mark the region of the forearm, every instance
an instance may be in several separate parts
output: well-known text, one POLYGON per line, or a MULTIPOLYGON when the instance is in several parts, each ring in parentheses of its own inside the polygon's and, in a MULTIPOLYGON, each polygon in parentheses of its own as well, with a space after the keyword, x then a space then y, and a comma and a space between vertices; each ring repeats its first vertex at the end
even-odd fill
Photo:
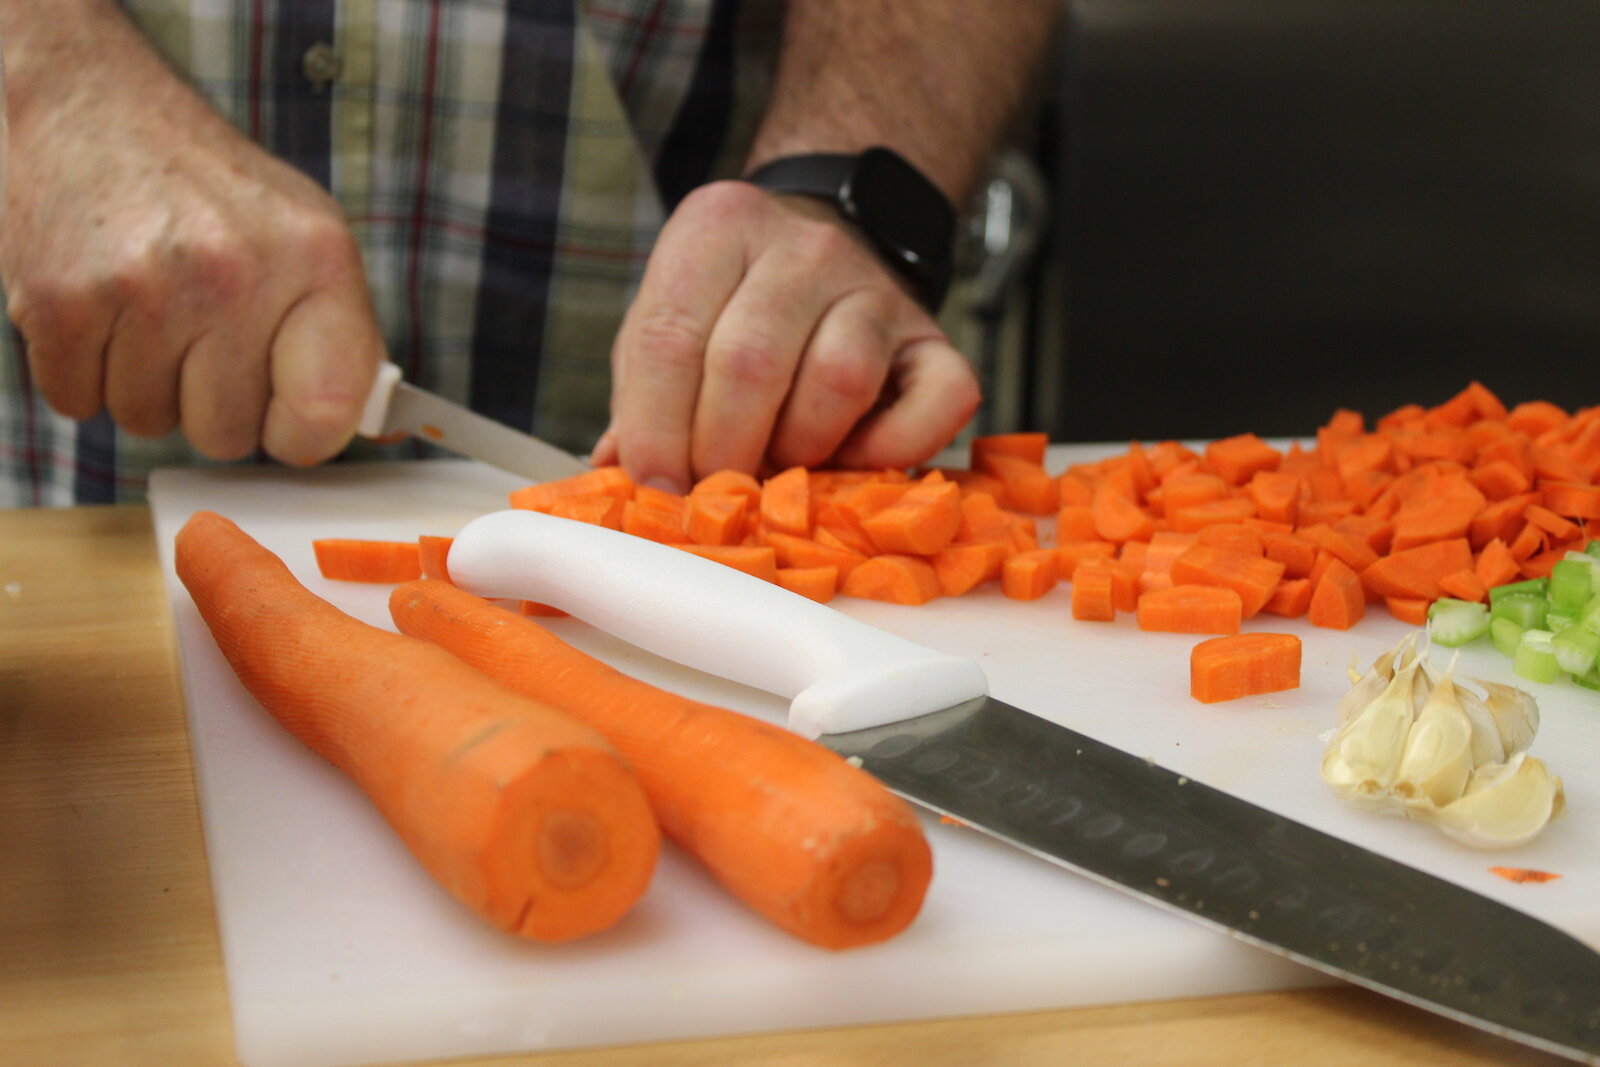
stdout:
POLYGON ((891 146, 921 169, 958 204, 965 204, 980 182, 988 160, 1006 134, 1011 119, 1032 88, 1063 0, 789 0, 782 48, 771 99, 751 151, 750 167, 780 156, 817 151, 857 151, 872 145, 891 146))
POLYGON ((14 134, 49 136, 49 126, 64 116, 84 117, 95 113, 108 96, 136 99, 146 111, 174 116, 174 109, 187 119, 210 120, 215 116, 196 93, 165 63, 113 0, 0 0, 0 40, 3 40, 8 111, 14 134))

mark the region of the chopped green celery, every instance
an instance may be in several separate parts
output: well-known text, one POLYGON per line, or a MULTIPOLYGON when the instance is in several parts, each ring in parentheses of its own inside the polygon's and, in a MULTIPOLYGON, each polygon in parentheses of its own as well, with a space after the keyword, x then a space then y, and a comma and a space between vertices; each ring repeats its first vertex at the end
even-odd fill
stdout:
POLYGON ((1456 647, 1489 633, 1490 615, 1487 606, 1481 603, 1446 597, 1441 597, 1433 602, 1428 611, 1428 630, 1433 641, 1446 647, 1456 647))
POLYGON ((1535 578, 1492 587, 1489 592, 1491 606, 1503 597, 1530 593, 1544 598, 1548 584, 1548 578, 1535 578))
POLYGON ((1593 668, 1582 675, 1572 675, 1572 681, 1577 685, 1594 690, 1600 690, 1600 668, 1593 668))
POLYGON ((1491 599, 1491 617, 1509 619, 1523 629, 1543 627, 1548 605, 1542 592, 1537 593, 1525 591, 1503 595, 1497 599, 1491 599))
POLYGON ((1600 653, 1600 635, 1577 627, 1571 627, 1555 633, 1550 642, 1553 651, 1562 670, 1574 676, 1582 675, 1592 670, 1600 653))
POLYGON ((1553 635, 1546 629, 1529 629, 1524 632, 1513 655, 1513 669, 1516 674, 1535 682, 1548 683, 1557 681, 1563 673, 1554 651, 1552 643, 1553 635))
POLYGON ((1551 610, 1546 612, 1544 627, 1555 633, 1559 633, 1572 626, 1576 621, 1576 615, 1551 610))
POLYGON ((1585 629, 1600 633, 1600 595, 1593 598, 1578 611, 1575 617, 1575 624, 1585 629))
POLYGON ((1590 539, 1586 544, 1583 550, 1585 554, 1595 557, 1600 558, 1600 540, 1594 539, 1590 539))
POLYGON ((1581 608, 1593 595, 1591 564, 1571 559, 1561 559, 1554 564, 1549 577, 1547 597, 1551 609, 1562 613, 1569 614, 1581 608))
POLYGON ((1490 623, 1490 636, 1497 650, 1507 657, 1513 657, 1520 643, 1525 628, 1505 617, 1493 617, 1490 623))

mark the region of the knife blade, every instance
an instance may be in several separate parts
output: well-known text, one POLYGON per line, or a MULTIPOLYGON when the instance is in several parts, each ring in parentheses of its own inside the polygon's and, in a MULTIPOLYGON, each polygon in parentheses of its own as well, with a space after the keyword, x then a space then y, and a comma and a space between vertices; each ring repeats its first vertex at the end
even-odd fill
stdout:
POLYGON ((977 663, 921 646, 723 565, 637 537, 528 511, 505 511, 476 518, 455 535, 447 560, 454 583, 481 596, 538 599, 659 656, 790 699, 789 726, 861 765, 905 798, 1047 860, 1290 959, 1450 1018, 1580 1062, 1600 1064, 1600 953, 1561 930, 1482 895, 1312 828, 997 700, 977 663))
POLYGON ((400 369, 395 363, 383 363, 367 399, 357 432, 369 438, 383 438, 401 434, 422 438, 457 453, 537 482, 560 478, 590 469, 587 462, 545 441, 512 428, 402 380, 400 369))

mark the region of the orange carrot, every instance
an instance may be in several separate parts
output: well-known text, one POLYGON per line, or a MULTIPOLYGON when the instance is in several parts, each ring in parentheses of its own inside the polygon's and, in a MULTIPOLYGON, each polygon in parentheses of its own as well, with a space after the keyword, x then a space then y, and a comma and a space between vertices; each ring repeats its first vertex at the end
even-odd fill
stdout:
POLYGON ((1015 432, 975 437, 969 445, 970 467, 975 470, 984 470, 986 457, 996 455, 1004 455, 1019 458, 1038 466, 1043 466, 1049 435, 1039 432, 1015 432))
POLYGON ((1343 630, 1348 630, 1362 619, 1365 611, 1365 593, 1359 576, 1341 559, 1335 556, 1315 583, 1306 618, 1314 626, 1343 630))
POLYGON ((310 593, 274 555, 221 515, 198 511, 176 537, 176 569, 223 654, 248 690, 291 734, 357 782, 432 876, 468 907, 503 930, 541 940, 562 941, 609 928, 627 912, 646 888, 656 860, 659 834, 643 789, 614 749, 597 731, 538 701, 520 695, 428 643, 369 626, 310 593))
POLYGON ((1073 619, 1089 621, 1113 621, 1117 613, 1114 594, 1115 576, 1111 560, 1101 557, 1090 557, 1083 560, 1077 565, 1073 574, 1070 607, 1073 619))
POLYGON ((759 503, 759 515, 767 529, 797 536, 809 536, 811 528, 810 508, 811 504, 808 471, 803 467, 792 467, 768 479, 762 484, 759 503))
POLYGON ((1238 633, 1242 617, 1242 601, 1236 590, 1218 587, 1186 584, 1176 584, 1169 587, 1149 590, 1140 595, 1137 602, 1137 623, 1140 629, 1152 631, 1204 634, 1231 634, 1238 633))
POLYGON ((565 478, 517 489, 510 494, 510 507, 548 512, 556 500, 571 495, 605 494, 624 501, 632 498, 635 488, 633 481, 620 466, 598 468, 565 478))
POLYGON ((446 584, 419 582, 395 590, 390 611, 401 632, 435 642, 495 679, 584 720, 604 734, 631 761, 666 834, 696 857, 738 899, 791 934, 813 944, 840 949, 881 941, 903 930, 918 914, 931 874, 931 855, 916 815, 872 777, 818 745, 771 723, 672 694, 623 674, 568 645, 553 634, 446 584))
POLYGON ((1442 595, 1470 601, 1486 601, 1488 588, 1472 567, 1444 575, 1438 583, 1442 595))
POLYGON ((841 590, 847 596, 907 605, 923 604, 939 597, 941 593, 938 577, 932 565, 919 557, 900 554, 886 554, 874 557, 854 568, 844 580, 841 590))
POLYGON ((746 533, 746 520, 751 498, 743 493, 719 493, 707 491, 691 493, 689 497, 687 531, 690 540, 703 545, 737 545, 746 533))
POLYGON ((431 535, 420 535, 418 541, 420 577, 448 580, 447 555, 454 538, 431 535))
POLYGON ((1211 585, 1232 588, 1241 596, 1244 618, 1251 618, 1261 609, 1283 576, 1285 565, 1265 557, 1197 543, 1174 560, 1171 570, 1174 583, 1211 585))
POLYGON ((930 555, 947 546, 955 537, 960 528, 962 515, 960 489, 955 483, 943 480, 936 482, 923 481, 912 486, 892 504, 862 519, 861 525, 880 553, 930 555))
POLYGON ((1061 580, 1073 581, 1081 564, 1090 559, 1110 560, 1116 554, 1116 545, 1107 541, 1090 541, 1086 542, 1074 542, 1058 545, 1056 551, 1058 555, 1058 574, 1061 580))
POLYGON ((705 545, 682 543, 675 546, 683 550, 717 562, 770 582, 776 582, 778 575, 777 553, 772 547, 763 545, 705 545))
POLYGON ((838 572, 836 567, 830 566, 776 568, 775 581, 784 588, 821 603, 831 602, 838 586, 838 572))
POLYGON ((1379 597, 1418 597, 1430 600, 1438 598, 1438 581, 1445 575, 1472 566, 1471 548, 1464 538, 1451 540, 1434 542, 1393 552, 1374 563, 1362 572, 1361 577, 1366 588, 1379 597))
POLYGON ((1301 641, 1299 637, 1291 634, 1252 632, 1211 638, 1198 643, 1191 652, 1191 696, 1202 703, 1212 703, 1296 688, 1300 685, 1301 641))
POLYGON ((1397 620, 1410 625, 1420 626, 1427 625, 1430 600, 1423 598, 1397 597, 1388 597, 1383 600, 1388 613, 1397 620))
POLYGON ((1111 485, 1107 484, 1096 489, 1089 509, 1097 538, 1117 543, 1133 540, 1147 541, 1154 532, 1153 519, 1129 497, 1111 485))
POLYGON ((596 493, 592 494, 573 494, 553 500, 548 509, 548 514, 602 526, 611 529, 621 529, 626 502, 610 495, 596 493))
MULTIPOLYGON (((953 544, 933 555, 931 561, 944 596, 959 596, 1000 575, 1005 560, 1011 553, 1009 543, 991 542, 953 544)), ((1057 549, 1058 571, 1060 555, 1057 549)))
POLYGON ((1005 486, 1006 506, 1031 515, 1053 515, 1060 505, 1060 490, 1056 479, 1051 477, 1041 465, 1019 457, 1002 453, 992 453, 985 456, 981 470, 999 479, 1005 486))
POLYGON ((343 581, 394 584, 414 580, 422 575, 419 543, 412 541, 405 542, 336 538, 315 539, 312 544, 319 571, 324 578, 343 581))
POLYGON ((1263 613, 1287 617, 1301 617, 1308 614, 1314 589, 1312 581, 1308 577, 1286 578, 1281 581, 1261 609, 1263 613))
POLYGON ((1020 600, 1035 600, 1052 590, 1058 582, 1058 556, 1054 549, 1037 549, 1017 553, 1004 560, 1001 573, 1003 594, 1008 598, 1020 600))
POLYGON ((1254 434, 1246 433, 1209 442, 1204 449, 1205 460, 1213 471, 1231 486, 1242 486, 1258 472, 1276 470, 1282 457, 1280 453, 1254 434))

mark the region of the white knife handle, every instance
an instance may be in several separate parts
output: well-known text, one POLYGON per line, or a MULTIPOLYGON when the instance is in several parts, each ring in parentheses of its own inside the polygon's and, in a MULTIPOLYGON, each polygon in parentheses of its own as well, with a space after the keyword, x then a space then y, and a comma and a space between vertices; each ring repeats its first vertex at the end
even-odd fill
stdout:
POLYGON ((393 362, 385 361, 379 367, 372 387, 365 401, 357 432, 364 437, 377 438, 385 435, 385 424, 393 392, 402 375, 400 367, 393 362))
POLYGON ((671 660, 791 699, 789 727, 807 737, 871 727, 948 707, 987 693, 987 681, 978 663, 921 646, 743 572, 672 547, 597 526, 525 510, 507 510, 474 519, 455 536, 446 560, 450 578, 457 586, 484 597, 530 599, 557 607, 607 632, 671 660))

